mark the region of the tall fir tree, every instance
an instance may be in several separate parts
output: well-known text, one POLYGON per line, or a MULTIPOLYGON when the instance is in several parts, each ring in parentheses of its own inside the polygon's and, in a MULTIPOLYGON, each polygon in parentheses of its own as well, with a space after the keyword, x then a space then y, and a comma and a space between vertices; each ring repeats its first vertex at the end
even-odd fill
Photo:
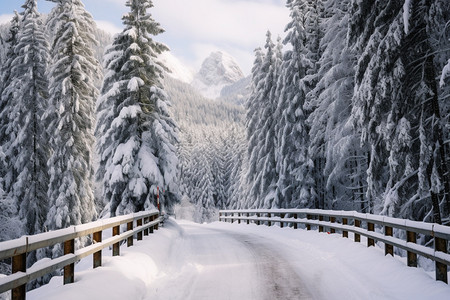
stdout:
POLYGON ((285 30, 287 34, 283 43, 292 47, 284 53, 283 63, 281 67, 281 75, 277 86, 279 97, 277 105, 277 113, 280 117, 277 123, 278 148, 277 167, 279 174, 277 188, 283 200, 280 207, 312 207, 315 197, 314 183, 312 177, 312 163, 308 156, 309 132, 306 122, 307 115, 304 110, 307 88, 304 81, 307 71, 313 68, 314 64, 307 55, 308 51, 306 47, 307 33, 305 28, 306 24, 305 12, 307 5, 307 1, 291 0, 286 3, 290 11, 291 20, 287 25, 285 30))
POLYGON ((275 132, 275 116, 277 103, 276 88, 276 83, 279 77, 280 61, 279 49, 275 47, 271 37, 271 33, 267 32, 264 58, 259 68, 258 63, 258 56, 254 69, 257 72, 253 79, 255 81, 254 88, 248 104, 249 109, 247 110, 248 130, 250 139, 249 146, 249 151, 250 167, 249 174, 255 174, 248 177, 250 187, 249 197, 254 201, 253 206, 259 208, 263 207, 268 208, 279 206, 276 200, 276 185, 277 179, 275 155, 275 147, 277 143, 275 132), (257 172, 253 173, 252 169, 257 172))
POLYGON ((244 200, 246 203, 242 205, 244 208, 248 208, 253 205, 254 197, 249 196, 250 187, 253 183, 257 175, 257 154, 258 150, 257 146, 258 140, 257 131, 258 129, 261 111, 260 100, 260 96, 258 88, 259 83, 263 80, 264 73, 261 71, 262 65, 265 55, 261 48, 255 48, 255 58, 252 69, 251 94, 245 103, 246 113, 246 118, 245 122, 247 142, 247 167, 245 177, 246 184, 249 188, 245 189, 245 195, 243 195, 244 200))
POLYGON ((44 34, 44 26, 37 10, 37 0, 27 0, 23 7, 24 11, 22 15, 21 23, 17 35, 17 43, 14 48, 16 56, 11 67, 11 85, 14 97, 9 103, 9 121, 6 132, 16 132, 10 135, 11 139, 8 146, 7 155, 15 157, 11 161, 11 167, 16 176, 11 186, 9 196, 19 207, 19 216, 23 221, 25 234, 33 234, 41 232, 47 215, 47 199, 48 177, 47 162, 49 155, 48 137, 46 131, 46 127, 41 118, 48 105, 48 87, 47 72, 49 57, 49 47, 44 34))
POLYGON ((8 39, 5 41, 8 48, 5 62, 1 67, 0 96, 0 166, 0 182, 5 194, 9 193, 16 175, 11 165, 11 154, 6 154, 10 148, 10 141, 15 140, 15 132, 10 132, 11 128, 9 126, 10 110, 14 105, 14 92, 15 88, 13 82, 14 77, 11 75, 13 62, 17 56, 15 52, 15 47, 17 44, 18 39, 17 35, 19 30, 20 22, 20 15, 15 10, 13 19, 11 20, 8 39))
POLYGON ((315 75, 317 83, 314 89, 309 92, 307 96, 309 105, 310 114, 308 118, 311 140, 309 147, 310 156, 315 161, 324 162, 320 171, 321 180, 324 184, 323 196, 319 208, 332 209, 336 204, 343 208, 357 210, 365 212, 366 204, 364 200, 365 170, 362 166, 366 165, 364 153, 359 144, 359 133, 352 128, 351 119, 351 102, 354 86, 354 67, 356 63, 355 56, 347 46, 346 38, 348 33, 349 1, 328 0, 324 3, 327 14, 323 20, 323 30, 325 34, 319 43, 322 53, 318 63, 320 67, 315 75))
POLYGON ((96 216, 92 186, 93 165, 92 161, 94 110, 95 102, 98 92, 93 83, 101 72, 98 62, 94 57, 92 47, 96 43, 93 32, 96 25, 91 15, 85 10, 84 6, 80 0, 61 0, 50 14, 48 26, 52 27, 55 33, 51 51, 52 60, 49 74, 50 82, 50 105, 45 115, 44 124, 49 127, 50 145, 53 151, 48 163, 50 175, 50 181, 48 193, 49 201, 49 211, 46 224, 48 229, 56 229, 92 221, 96 216))
POLYGON ((446 179, 446 151, 444 146, 437 87, 437 73, 435 69, 434 58, 429 41, 429 34, 426 29, 431 5, 431 1, 412 1, 405 3, 379 0, 375 2, 365 1, 353 4, 353 13, 350 25, 350 41, 360 54, 356 70, 356 83, 353 101, 353 114, 362 133, 362 141, 367 143, 369 147, 368 187, 367 194, 368 200, 372 202, 371 211, 398 217, 407 217, 420 220, 431 220, 440 224, 443 215, 448 215, 446 196, 448 188, 448 176, 446 179))
POLYGON ((109 211, 112 216, 133 212, 156 206, 157 186, 166 191, 164 201, 165 208, 170 211, 173 204, 178 201, 177 166, 176 150, 173 144, 177 142, 177 127, 169 114, 167 96, 162 88, 161 77, 165 68, 157 59, 157 55, 169 49, 164 45, 151 38, 163 32, 159 24, 155 22, 148 11, 153 5, 151 0, 129 0, 125 3, 131 11, 123 17, 125 29, 115 37, 113 44, 105 51, 104 66, 107 72, 97 106, 98 121, 95 133, 98 140, 97 150, 100 157, 100 164, 96 178, 103 183, 103 197, 108 204, 109 211))

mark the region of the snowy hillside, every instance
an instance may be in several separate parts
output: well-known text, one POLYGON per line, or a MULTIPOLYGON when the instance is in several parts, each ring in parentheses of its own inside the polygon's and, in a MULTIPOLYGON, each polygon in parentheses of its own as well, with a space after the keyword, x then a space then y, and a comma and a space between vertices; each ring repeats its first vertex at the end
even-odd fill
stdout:
POLYGON ((233 57, 223 52, 218 51, 210 54, 210 56, 205 59, 199 71, 195 76, 192 85, 195 88, 204 96, 208 98, 214 99, 218 98, 221 94, 222 89, 226 86, 233 84, 244 78, 244 76, 240 68, 233 57))
POLYGON ((168 52, 163 52, 159 57, 160 61, 171 71, 166 74, 173 78, 182 82, 190 84, 193 80, 194 76, 194 71, 190 69, 187 67, 176 58, 171 52, 167 51, 168 52))
POLYGON ((221 91, 220 95, 220 99, 226 102, 243 105, 250 95, 251 93, 251 77, 247 76, 232 84, 224 87, 221 91))

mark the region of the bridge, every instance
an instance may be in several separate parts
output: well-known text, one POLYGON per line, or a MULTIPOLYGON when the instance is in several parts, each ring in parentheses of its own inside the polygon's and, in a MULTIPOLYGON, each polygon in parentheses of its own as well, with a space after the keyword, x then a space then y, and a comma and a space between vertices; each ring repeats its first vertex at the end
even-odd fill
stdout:
MULTIPOLYGON (((345 246, 346 251, 368 255, 363 260, 373 260, 389 266, 393 262, 388 259, 373 258, 373 250, 361 250, 362 241, 373 249, 383 246, 385 254, 393 255, 399 252, 396 248, 405 250, 408 267, 417 267, 418 256, 426 257, 435 263, 435 280, 447 282, 447 267, 450 263, 450 257, 447 253, 447 244, 450 239, 450 229, 446 226, 351 212, 312 210, 221 210, 219 219, 224 222, 207 225, 169 221, 160 233, 148 236, 158 228, 161 219, 156 212, 144 212, 95 222, 66 229, 0 243, 0 260, 11 257, 13 274, 0 278, 0 293, 12 289, 12 299, 26 299, 25 283, 58 269, 64 268, 63 283, 68 285, 55 287, 51 285, 29 292, 30 299, 39 299, 35 291, 53 288, 56 296, 62 291, 79 291, 88 289, 81 286, 90 284, 84 275, 77 281, 74 272, 75 262, 92 255, 91 271, 101 277, 107 270, 102 265, 102 249, 112 248, 112 256, 107 258, 106 268, 115 264, 115 257, 125 252, 125 258, 136 254, 142 260, 141 252, 151 252, 158 258, 154 260, 164 277, 155 274, 145 283, 147 291, 142 299, 239 299, 328 299, 331 295, 322 295, 314 290, 336 288, 326 280, 317 278, 341 272, 343 268, 355 271, 357 267, 350 268, 322 257, 331 255, 335 261, 345 254, 320 251, 305 252, 303 248, 316 248, 316 244, 322 243, 333 248, 338 243, 345 246), (44 247, 59 244, 64 244, 64 255, 26 269, 26 253, 44 247), (91 235, 94 244, 74 251, 74 239, 91 235), (415 243, 425 238, 434 248, 415 243), (102 231, 111 232, 112 236, 102 240, 102 231), (156 245, 165 243, 167 247, 161 252, 156 245), (281 239, 284 235, 294 237, 287 242, 281 239), (172 239, 169 244, 167 232, 172 232, 172 239), (330 266, 324 267, 319 261, 325 262, 330 266), (356 243, 349 244, 350 239, 356 243)), ((349 284, 338 289, 341 296, 350 291, 364 298, 364 293, 379 285, 373 278, 364 284, 352 282, 356 278, 343 274, 332 281, 349 284)), ((363 278, 370 278, 372 270, 362 266, 358 273, 363 278)), ((439 295, 450 296, 450 287, 438 285, 439 295)), ((121 275, 131 281, 142 282, 142 275, 132 279, 133 274, 121 275)), ((151 262, 146 266, 145 258, 141 267, 148 272, 151 262)), ((113 288, 112 299, 120 299, 113 288)), ((85 299, 95 299, 96 293, 92 293, 85 299)), ((101 295, 105 295, 109 287, 104 287, 101 295)), ((92 283, 97 290, 102 287, 92 283)), ((127 299, 136 299, 128 294, 127 299)), ((140 273, 135 269, 130 273, 140 273)))

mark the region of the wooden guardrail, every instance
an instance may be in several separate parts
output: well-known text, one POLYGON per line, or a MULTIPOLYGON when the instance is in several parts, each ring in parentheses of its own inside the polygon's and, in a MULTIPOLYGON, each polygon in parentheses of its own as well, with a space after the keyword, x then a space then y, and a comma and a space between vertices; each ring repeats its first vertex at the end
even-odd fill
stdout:
POLYGON ((376 241, 384 242, 385 254, 394 255, 394 246, 407 251, 407 265, 411 267, 417 267, 417 254, 435 261, 436 279, 448 283, 447 266, 450 266, 450 256, 448 252, 448 241, 450 241, 450 227, 432 223, 427 223, 387 217, 378 215, 366 214, 350 211, 334 211, 303 209, 257 209, 255 210, 220 210, 219 215, 219 221, 239 222, 244 221, 248 224, 252 222, 258 225, 263 224, 270 226, 274 223, 278 222, 280 226, 289 225, 296 229, 301 223, 310 231, 312 226, 317 227, 319 232, 323 232, 324 228, 328 228, 330 233, 336 233, 337 229, 346 239, 349 232, 354 232, 354 242, 360 242, 360 235, 367 237, 367 247, 374 246, 376 241), (416 243, 418 233, 430 237, 434 240, 434 249, 416 243), (394 230, 403 231, 403 234, 396 234, 395 236, 405 236, 406 240, 394 237, 394 230))
POLYGON ((0 260, 12 258, 12 274, 8 276, 0 278, 0 294, 12 289, 12 300, 26 299, 26 284, 31 281, 59 269, 64 268, 63 282, 66 284, 74 282, 74 267, 76 262, 87 256, 93 254, 93 268, 101 266, 102 262, 101 250, 112 245, 112 253, 114 257, 120 254, 120 242, 126 239, 128 247, 133 245, 133 236, 136 235, 137 240, 142 240, 143 235, 147 235, 158 229, 159 224, 162 220, 158 211, 147 211, 101 220, 86 224, 74 226, 64 229, 39 234, 31 236, 24 236, 18 239, 0 243, 0 260), (27 253, 39 249, 56 245, 62 243, 64 255, 44 263, 39 263, 27 269, 26 266, 26 257, 27 253), (92 234, 93 243, 89 246, 75 250, 75 239, 87 236, 92 234), (112 237, 102 240, 102 232, 112 227, 112 237), (127 230, 120 234, 120 225, 127 224, 127 230))

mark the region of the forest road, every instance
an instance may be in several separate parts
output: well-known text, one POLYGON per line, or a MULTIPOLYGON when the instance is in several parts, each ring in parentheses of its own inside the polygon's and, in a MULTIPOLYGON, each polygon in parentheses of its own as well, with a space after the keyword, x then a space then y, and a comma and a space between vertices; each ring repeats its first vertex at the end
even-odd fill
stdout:
POLYGON ((238 233, 231 231, 207 228, 199 224, 187 223, 181 225, 181 234, 171 249, 159 278, 150 285, 145 299, 215 300, 236 299, 249 300, 253 299, 264 300, 274 300, 278 299, 289 300, 314 299, 295 271, 270 242, 261 237, 255 235, 238 233))

